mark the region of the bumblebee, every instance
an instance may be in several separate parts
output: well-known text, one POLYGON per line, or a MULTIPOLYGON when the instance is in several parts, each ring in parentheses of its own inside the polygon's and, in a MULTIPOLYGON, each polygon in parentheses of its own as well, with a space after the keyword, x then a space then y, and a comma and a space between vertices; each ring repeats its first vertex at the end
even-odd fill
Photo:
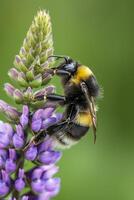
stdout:
POLYGON ((85 66, 74 60, 69 57, 57 56, 49 56, 58 59, 65 59, 58 67, 51 68, 51 72, 53 75, 57 75, 61 77, 61 79, 64 91, 64 95, 53 94, 49 94, 46 98, 50 101, 55 102, 62 106, 65 106, 65 110, 63 114, 63 119, 57 124, 51 126, 34 136, 33 141, 36 145, 37 144, 42 141, 47 134, 56 140, 58 144, 63 147, 69 147, 79 141, 88 131, 91 126, 93 128, 94 138, 94 144, 96 140, 96 124, 97 120, 96 115, 96 108, 95 101, 99 94, 99 86, 95 76, 89 67, 85 66))

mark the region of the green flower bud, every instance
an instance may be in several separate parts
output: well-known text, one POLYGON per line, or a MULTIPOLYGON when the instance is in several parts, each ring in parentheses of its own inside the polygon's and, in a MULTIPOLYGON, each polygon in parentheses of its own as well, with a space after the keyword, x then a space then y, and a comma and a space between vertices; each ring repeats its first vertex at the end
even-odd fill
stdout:
POLYGON ((29 80, 27 81, 33 81, 34 79, 34 70, 33 69, 29 70, 26 74, 26 78, 29 80))
POLYGON ((40 74, 38 74, 33 81, 28 84, 33 88, 36 88, 42 85, 42 75, 40 74))
POLYGON ((25 73, 26 72, 28 71, 27 67, 25 66, 21 59, 19 55, 17 55, 14 62, 15 67, 21 71, 25 73))
POLYGON ((24 78, 22 75, 22 73, 19 73, 18 79, 17 80, 20 85, 20 86, 24 87, 28 87, 28 83, 24 78))
POLYGON ((17 104, 23 103, 24 97, 23 99, 23 94, 20 90, 16 89, 13 94, 14 99, 17 104))

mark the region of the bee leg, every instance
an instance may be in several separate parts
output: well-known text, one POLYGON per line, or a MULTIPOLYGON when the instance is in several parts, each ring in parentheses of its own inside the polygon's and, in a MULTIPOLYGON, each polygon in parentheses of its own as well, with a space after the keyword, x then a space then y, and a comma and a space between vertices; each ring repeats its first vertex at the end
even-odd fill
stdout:
POLYGON ((48 94, 46 97, 46 99, 54 102, 58 102, 58 103, 63 105, 67 104, 67 98, 65 96, 56 94, 48 94))
POLYGON ((43 131, 39 132, 40 133, 34 135, 31 139, 26 145, 23 149, 23 151, 26 151, 32 144, 37 145, 41 143, 42 141, 43 143, 43 141, 46 136, 46 131, 43 131))
POLYGON ((64 70, 58 69, 55 70, 55 74, 56 74, 60 76, 66 76, 64 75, 69 76, 72 74, 69 72, 64 70))
POLYGON ((41 131, 37 134, 35 135, 33 139, 33 143, 36 145, 40 144, 44 139, 46 136, 47 132, 44 130, 42 131, 41 131))
MULTIPOLYGON (((46 97, 47 100, 59 103, 60 104, 65 105, 67 102, 67 98, 66 97, 61 95, 55 94, 51 93, 53 94, 48 94, 46 97)), ((40 100, 44 100, 44 95, 40 95, 42 96, 36 97, 36 99, 42 101, 40 100)))
POLYGON ((70 104, 72 105, 69 105, 67 109, 66 118, 60 122, 47 128, 47 130, 46 130, 48 135, 52 135, 60 131, 65 131, 68 127, 69 124, 73 121, 75 117, 77 112, 78 112, 76 108, 76 105, 74 104, 70 104))

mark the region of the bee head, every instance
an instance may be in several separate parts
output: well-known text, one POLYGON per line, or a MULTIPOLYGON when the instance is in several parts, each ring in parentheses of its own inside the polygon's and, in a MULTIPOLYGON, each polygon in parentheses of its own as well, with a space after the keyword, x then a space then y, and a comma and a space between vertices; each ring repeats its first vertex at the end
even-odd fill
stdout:
POLYGON ((70 77, 74 75, 76 73, 78 65, 78 63, 69 57, 59 56, 49 56, 51 57, 55 57, 57 61, 57 59, 63 59, 65 60, 61 63, 60 64, 58 67, 54 68, 51 68, 54 70, 54 74, 56 74, 63 77, 66 76, 70 76, 70 77))

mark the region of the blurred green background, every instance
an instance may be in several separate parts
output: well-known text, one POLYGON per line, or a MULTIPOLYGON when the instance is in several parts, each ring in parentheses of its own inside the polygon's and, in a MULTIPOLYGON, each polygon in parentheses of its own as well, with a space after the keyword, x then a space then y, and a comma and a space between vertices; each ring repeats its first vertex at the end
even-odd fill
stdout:
MULTIPOLYGON (((2 89, 3 83, 8 80, 7 71, 12 65, 14 59, 14 55, 18 52, 23 40, 32 20, 38 9, 45 8, 49 10, 52 18, 55 52, 57 54, 69 55, 87 65, 90 65, 104 91, 104 97, 99 103, 97 141, 95 145, 93 143, 93 134, 89 134, 75 146, 68 150, 64 150, 64 155, 60 162, 60 171, 59 175, 62 180, 62 188, 60 194, 54 199, 61 200, 82 200, 134 200, 134 132, 133 123, 134 119, 133 115, 134 111, 133 105, 134 99, 134 13, 133 9, 134 5, 133 1, 127 0, 60 0, 4 0, 0 2, 0 98, 7 99, 2 89)), ((58 79, 57 88, 60 81, 58 79)))

